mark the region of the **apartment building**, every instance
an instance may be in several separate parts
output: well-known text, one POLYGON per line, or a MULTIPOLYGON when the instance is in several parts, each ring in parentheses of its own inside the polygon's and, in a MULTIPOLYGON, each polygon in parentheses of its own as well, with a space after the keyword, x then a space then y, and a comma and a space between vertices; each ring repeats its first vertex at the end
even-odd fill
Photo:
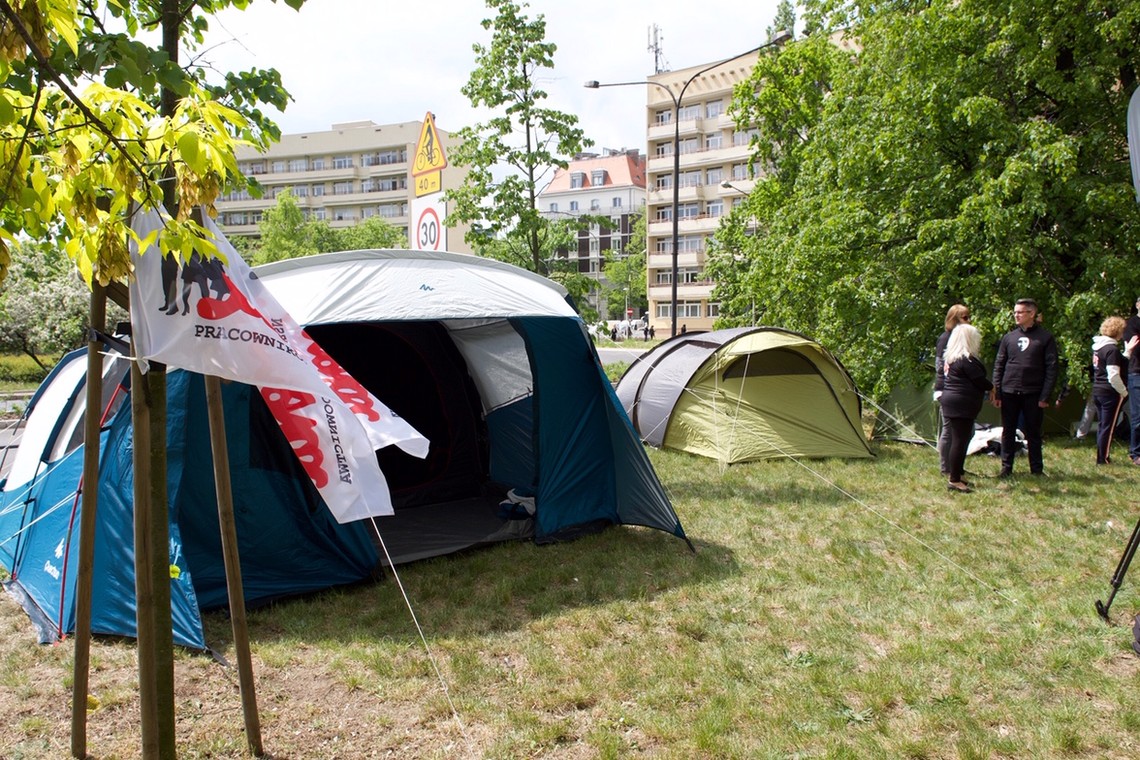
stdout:
MULTIPOLYGON (((295 197, 306 218, 326 221, 334 228, 350 227, 375 216, 407 232, 414 193, 411 164, 423 124, 419 121, 380 125, 370 121, 358 121, 332 125, 331 130, 283 135, 280 141, 261 154, 246 146, 237 150, 238 167, 248 176, 253 176, 265 189, 263 197, 255 199, 246 191, 232 192, 217 202, 220 226, 228 236, 257 236, 263 213, 276 205, 276 197, 287 190, 295 197)), ((447 248, 452 251, 470 253, 461 228, 448 230, 447 248)), ((463 171, 450 165, 442 171, 442 190, 455 187, 462 181, 463 171)), ((446 153, 451 144, 448 133, 435 129, 446 153)))
MULTIPOLYGON (((578 231, 576 246, 571 249, 557 251, 556 255, 567 259, 576 266, 577 271, 604 282, 604 254, 610 250, 621 257, 628 248, 636 215, 644 214, 646 199, 646 156, 636 149, 605 149, 600 153, 583 153, 576 156, 565 169, 557 169, 551 182, 538 193, 538 212, 550 219, 587 216, 608 217, 608 224, 595 223, 578 231)), ((600 288, 590 296, 591 305, 604 315, 606 308, 604 289, 600 288)))
POLYGON ((704 273, 709 240, 726 214, 752 190, 754 174, 749 165, 751 154, 749 145, 756 130, 738 126, 728 115, 735 85, 749 76, 759 59, 756 53, 720 65, 688 81, 709 63, 650 76, 648 80, 661 86, 647 86, 647 285, 649 317, 658 335, 668 336, 672 321, 674 174, 677 167, 677 330, 711 330, 720 306, 711 296, 715 284, 704 273), (684 89, 684 96, 676 106, 673 97, 684 89))

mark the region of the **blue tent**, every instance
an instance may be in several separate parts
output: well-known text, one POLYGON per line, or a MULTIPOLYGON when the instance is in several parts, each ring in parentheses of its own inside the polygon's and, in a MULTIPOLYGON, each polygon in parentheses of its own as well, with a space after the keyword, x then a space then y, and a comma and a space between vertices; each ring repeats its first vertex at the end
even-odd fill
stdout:
MULTIPOLYGON (((558 285, 523 270, 471 256, 394 251, 364 251, 283 262, 256 270, 269 288, 324 349, 379 398, 431 440, 429 456, 420 461, 391 446, 377 453, 391 489, 396 515, 368 523, 337 524, 305 476, 255 388, 227 383, 223 391, 241 564, 247 605, 369 578, 380 564, 405 562, 502 540, 530 538, 543 544, 616 524, 642 525, 686 536, 603 370, 582 323, 558 285)), ((7 585, 37 622, 45 642, 74 629, 74 577, 77 564, 85 358, 79 351, 63 360, 30 403, 23 440, 0 493, 0 562, 12 575, 7 585)), ((198 611, 227 605, 202 378, 174 370, 168 374, 168 490, 171 507, 171 580, 177 643, 205 647, 198 611)), ((130 414, 123 382, 126 360, 106 361, 92 629, 98 633, 135 635, 130 414)))

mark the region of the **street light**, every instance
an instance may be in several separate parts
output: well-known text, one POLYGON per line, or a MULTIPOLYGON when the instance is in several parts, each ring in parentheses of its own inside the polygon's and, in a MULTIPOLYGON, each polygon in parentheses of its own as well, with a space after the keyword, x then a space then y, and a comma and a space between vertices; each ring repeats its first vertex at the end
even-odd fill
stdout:
POLYGON ((596 80, 591 80, 584 83, 585 88, 595 89, 606 87, 645 85, 653 85, 665 90, 673 104, 674 137, 673 142, 674 167, 673 171, 672 230, 671 315, 671 335, 675 337, 677 333, 677 304, 679 240, 680 123, 680 110, 681 102, 689 85, 703 74, 722 65, 758 52, 769 47, 781 45, 792 38, 790 31, 780 30, 769 41, 757 47, 714 63, 694 73, 682 86, 679 92, 675 94, 669 87, 662 83, 650 80, 613 83, 600 83, 596 80))

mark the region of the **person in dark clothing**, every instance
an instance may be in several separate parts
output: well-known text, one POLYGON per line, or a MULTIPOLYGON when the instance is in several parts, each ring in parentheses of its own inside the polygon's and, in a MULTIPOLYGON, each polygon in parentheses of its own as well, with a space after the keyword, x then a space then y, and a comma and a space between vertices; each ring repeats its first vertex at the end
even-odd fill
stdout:
POLYGON ((1058 352, 1054 336, 1039 324, 1039 310, 1034 299, 1024 298, 1016 301, 1013 312, 1016 328, 1005 335, 1000 342, 993 369, 994 405, 1001 410, 1002 436, 1000 477, 1010 477, 1017 448, 1016 433, 1020 419, 1026 442, 1030 472, 1036 475, 1043 474, 1042 432, 1044 416, 1058 373, 1058 352))
POLYGON ((1129 458, 1133 464, 1140 465, 1140 351, 1133 350, 1140 340, 1140 296, 1136 300, 1137 313, 1126 319, 1122 338, 1125 343, 1124 355, 1128 357, 1127 376, 1128 404, 1130 428, 1130 437, 1129 458))
POLYGON ((972 438, 975 419, 980 411, 986 394, 992 387, 984 366, 979 358, 981 339, 979 331, 968 323, 962 323, 952 329, 944 354, 944 372, 940 402, 943 420, 950 431, 948 450, 949 479, 948 486, 950 490, 967 493, 971 490, 963 478, 967 448, 972 438))
POLYGON ((1125 320, 1117 316, 1105 318, 1100 327, 1100 334, 1093 339, 1092 348, 1093 377, 1092 394, 1095 399, 1098 412, 1098 421, 1096 463, 1100 465, 1109 463, 1109 450, 1124 397, 1130 395, 1125 383, 1128 361, 1121 351, 1118 343, 1124 332, 1125 320))
MULTIPOLYGON (((958 325, 970 322, 970 313, 967 306, 960 304, 954 304, 947 312, 944 325, 945 329, 937 340, 935 348, 935 381, 933 398, 938 403, 943 390, 944 369, 943 358, 949 338, 953 329, 958 325)), ((949 459, 950 430, 944 417, 941 420, 941 427, 936 447, 940 457, 940 472, 945 475, 950 473, 949 459)))

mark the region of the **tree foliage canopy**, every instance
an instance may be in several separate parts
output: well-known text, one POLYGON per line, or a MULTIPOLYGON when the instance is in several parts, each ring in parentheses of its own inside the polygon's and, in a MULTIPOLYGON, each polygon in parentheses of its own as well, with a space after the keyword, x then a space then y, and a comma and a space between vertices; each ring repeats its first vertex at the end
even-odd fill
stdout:
MULTIPOLYGON (((164 201, 164 181, 174 186, 165 192, 168 207, 178 209, 161 245, 181 257, 194 249, 214 250, 201 227, 191 220, 190 210, 197 205, 210 210, 224 187, 249 185, 239 174, 233 152, 238 143, 262 146, 279 134, 260 109, 261 103, 284 109, 288 97, 275 70, 226 73, 222 82, 208 82, 208 69, 199 57, 181 66, 178 51, 199 52, 211 16, 227 7, 245 8, 251 0, 34 0, 0 0, 0 269, 9 266, 8 246, 20 236, 55 241, 76 263, 85 279, 106 282, 130 276, 128 215, 133 206, 156 207, 164 201)), ((305 0, 283 0, 298 9, 305 0)))
POLYGON ((295 197, 287 191, 277 195, 275 207, 266 211, 259 226, 260 240, 251 244, 252 251, 251 262, 258 264, 328 252, 373 249, 402 249, 408 247, 407 232, 374 215, 353 227, 334 229, 325 220, 307 220, 295 197))
POLYGON ((1092 6, 1031 0, 941 0, 879 4, 811 0, 805 12, 819 31, 760 61, 751 80, 738 87, 733 109, 738 121, 760 126, 755 159, 766 174, 718 236, 709 270, 721 281, 722 319, 730 324, 745 319, 751 301, 763 305, 762 321, 808 332, 836 352, 866 390, 884 390, 900 380, 919 381, 950 304, 967 303, 990 346, 1011 327, 1010 308, 1015 297, 1035 297, 1061 345, 1071 380, 1081 380, 1088 361, 1088 341, 1105 314, 1126 313, 1140 290, 1140 213, 1130 181, 1125 115, 1140 60, 1140 2, 1109 0, 1092 6))
POLYGON ((510 237, 509 252, 525 251, 527 257, 511 261, 545 275, 554 246, 551 238, 558 234, 536 209, 537 194, 548 172, 568 166, 564 157, 573 156, 588 146, 575 116, 541 106, 548 94, 539 87, 539 73, 552 68, 555 45, 545 40, 546 26, 542 14, 532 21, 522 14, 520 6, 510 0, 485 0, 496 17, 483 20, 483 27, 493 31, 490 45, 475 44, 476 66, 462 92, 475 108, 486 107, 495 113, 488 121, 457 130, 458 146, 451 152, 454 163, 469 168, 463 184, 446 195, 455 206, 448 215, 449 223, 467 222, 472 224, 466 240, 476 249, 493 256, 500 248, 488 242, 510 237))

